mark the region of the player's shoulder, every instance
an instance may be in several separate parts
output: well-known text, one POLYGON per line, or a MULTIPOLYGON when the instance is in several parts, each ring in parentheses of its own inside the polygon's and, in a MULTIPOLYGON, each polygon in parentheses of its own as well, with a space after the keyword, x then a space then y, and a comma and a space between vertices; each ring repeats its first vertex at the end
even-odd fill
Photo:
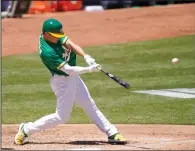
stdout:
POLYGON ((47 49, 41 49, 41 53, 39 53, 40 56, 44 58, 49 58, 56 55, 56 53, 53 49, 49 48, 47 49))
POLYGON ((53 50, 49 49, 41 49, 41 55, 44 56, 49 56, 53 54, 53 50))
POLYGON ((42 37, 40 37, 39 42, 39 49, 41 49, 43 53, 47 53, 45 54, 49 53, 53 53, 53 48, 48 45, 45 41, 45 39, 44 41, 42 37))
POLYGON ((41 55, 46 56, 50 55, 54 53, 54 50, 53 49, 48 47, 49 48, 44 47, 40 47, 39 50, 41 51, 41 55))

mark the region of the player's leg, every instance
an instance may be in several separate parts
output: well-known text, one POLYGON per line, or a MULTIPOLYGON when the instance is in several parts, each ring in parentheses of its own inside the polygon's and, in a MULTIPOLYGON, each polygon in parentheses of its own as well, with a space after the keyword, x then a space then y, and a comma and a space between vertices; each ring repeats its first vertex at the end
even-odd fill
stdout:
POLYGON ((118 133, 117 129, 114 125, 110 123, 98 108, 95 103, 90 94, 87 88, 82 79, 78 76, 78 84, 79 88, 77 94, 76 101, 84 110, 88 115, 94 122, 101 131, 108 135, 109 138, 112 138, 109 140, 111 140, 115 141, 117 139, 116 141, 121 142, 126 143, 126 140, 119 134, 118 133))
MULTIPOLYGON (((48 115, 45 116, 39 119, 34 122, 25 123, 23 126, 23 128, 20 128, 20 131, 23 131, 28 136, 36 132, 50 128, 53 128, 59 124, 62 124, 68 121, 70 116, 76 95, 77 82, 77 78, 73 77, 65 77, 59 76, 57 77, 52 77, 50 82, 52 89, 55 94, 57 98, 56 112, 52 114, 48 115)), ((17 144, 19 144, 23 143, 19 137, 18 139, 18 143, 17 142, 16 138, 15 141, 16 145, 17 144)), ((17 139, 17 134, 16 137, 17 139)))

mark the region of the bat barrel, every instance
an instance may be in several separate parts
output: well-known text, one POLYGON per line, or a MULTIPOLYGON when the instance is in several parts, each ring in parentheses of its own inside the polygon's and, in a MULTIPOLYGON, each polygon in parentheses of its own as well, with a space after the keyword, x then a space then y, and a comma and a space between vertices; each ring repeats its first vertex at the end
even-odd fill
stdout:
POLYGON ((130 85, 127 83, 123 81, 117 77, 109 73, 104 71, 104 70, 99 67, 98 68, 99 70, 108 76, 108 77, 116 82, 122 86, 128 89, 130 88, 130 85))

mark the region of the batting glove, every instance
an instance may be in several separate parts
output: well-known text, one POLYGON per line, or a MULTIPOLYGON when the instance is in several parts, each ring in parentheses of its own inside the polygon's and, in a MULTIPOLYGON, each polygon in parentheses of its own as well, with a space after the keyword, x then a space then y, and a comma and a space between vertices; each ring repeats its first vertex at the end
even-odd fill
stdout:
POLYGON ((96 64, 95 59, 94 59, 90 56, 89 55, 85 55, 84 58, 87 64, 90 66, 94 64, 96 64))
POLYGON ((100 65, 95 63, 96 64, 94 64, 90 66, 89 67, 89 72, 99 72, 99 68, 101 68, 101 66, 100 65))

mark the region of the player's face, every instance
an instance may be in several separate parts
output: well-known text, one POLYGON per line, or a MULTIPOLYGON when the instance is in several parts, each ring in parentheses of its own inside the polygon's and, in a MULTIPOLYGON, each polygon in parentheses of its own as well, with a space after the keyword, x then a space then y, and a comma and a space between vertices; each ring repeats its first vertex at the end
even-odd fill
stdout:
POLYGON ((44 33, 44 38, 48 41, 52 43, 57 43, 59 39, 60 38, 57 38, 48 33, 44 33))

